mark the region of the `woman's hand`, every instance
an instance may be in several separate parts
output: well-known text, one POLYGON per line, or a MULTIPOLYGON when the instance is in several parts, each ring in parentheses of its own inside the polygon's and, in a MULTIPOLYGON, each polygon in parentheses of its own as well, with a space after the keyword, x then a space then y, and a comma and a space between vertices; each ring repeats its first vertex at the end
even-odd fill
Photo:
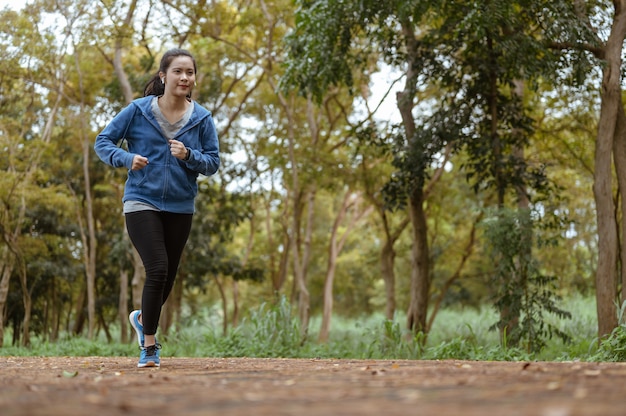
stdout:
POLYGON ((139 170, 143 168, 148 164, 148 160, 147 158, 140 155, 134 155, 131 170, 139 170))
POLYGON ((187 158, 188 150, 184 144, 185 143, 175 140, 171 139, 173 140, 169 140, 170 146, 170 151, 173 156, 181 160, 185 160, 187 158))

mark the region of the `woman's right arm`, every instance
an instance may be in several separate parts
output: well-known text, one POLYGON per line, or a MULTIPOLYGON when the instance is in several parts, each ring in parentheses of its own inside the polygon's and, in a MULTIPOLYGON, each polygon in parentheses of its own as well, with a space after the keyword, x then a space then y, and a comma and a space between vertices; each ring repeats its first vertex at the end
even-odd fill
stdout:
POLYGON ((98 135, 95 140, 94 149, 99 158, 105 163, 114 167, 125 167, 129 169, 133 169, 133 160, 135 155, 117 146, 118 142, 123 139, 133 118, 136 108, 135 104, 131 104, 123 109, 98 135))

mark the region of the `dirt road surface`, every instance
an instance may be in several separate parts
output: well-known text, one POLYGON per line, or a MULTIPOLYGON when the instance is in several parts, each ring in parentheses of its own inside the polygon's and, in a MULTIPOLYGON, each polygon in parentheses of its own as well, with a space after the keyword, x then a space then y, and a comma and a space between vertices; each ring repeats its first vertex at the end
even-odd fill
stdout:
POLYGON ((595 415, 601 416, 626 415, 626 363, 592 363, 436 361, 403 361, 299 359, 213 358, 162 358, 161 368, 136 369, 136 359, 123 357, 0 357, 0 416, 66 416, 147 415, 154 416, 239 415, 249 416, 316 415, 457 415, 466 416, 505 415, 562 416, 595 415))

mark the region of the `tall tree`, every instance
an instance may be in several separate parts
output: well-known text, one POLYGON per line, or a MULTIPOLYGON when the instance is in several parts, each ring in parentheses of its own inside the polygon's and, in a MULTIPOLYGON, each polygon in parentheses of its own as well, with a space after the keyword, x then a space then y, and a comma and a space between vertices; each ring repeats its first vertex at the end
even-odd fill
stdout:
MULTIPOLYGON (((3 12, 2 18, 12 30, 9 40, 13 44, 2 44, 5 53, 0 73, 3 93, 1 104, 3 108, 1 126, 6 143, 2 169, 9 173, 5 179, 0 227, 7 251, 3 251, 4 258, 2 279, 0 283, 0 311, 4 311, 9 279, 13 270, 18 272, 22 292, 24 312, 22 343, 27 346, 30 342, 31 294, 28 282, 28 272, 21 240, 27 218, 26 213, 29 192, 38 196, 36 179, 41 167, 42 157, 53 136, 53 129, 60 106, 63 92, 63 71, 47 71, 46 66, 57 67, 64 54, 62 38, 59 50, 47 47, 47 40, 56 38, 51 28, 44 29, 44 14, 40 5, 34 4, 18 13, 10 11, 3 12), (49 106, 44 105, 40 88, 48 92, 49 106), (26 87, 14 92, 13 85, 17 79, 26 87)), ((3 337, 3 322, 0 322, 0 342, 3 337)))
POLYGON ((515 82, 522 80, 533 82, 540 77, 550 77, 557 67, 557 58, 550 51, 547 40, 553 40, 554 32, 546 29, 552 23, 565 24, 560 12, 573 10, 569 2, 549 2, 537 0, 476 2, 439 2, 401 1, 380 2, 302 1, 296 28, 289 40, 291 56, 285 82, 319 99, 335 84, 352 85, 354 76, 372 56, 379 56, 404 74, 404 86, 397 94, 397 108, 402 120, 403 131, 395 151, 395 164, 398 170, 387 188, 395 206, 406 207, 412 226, 413 245, 412 258, 411 299, 408 312, 408 327, 415 331, 425 331, 429 299, 431 266, 428 242, 428 223, 425 213, 425 186, 432 173, 433 161, 452 143, 458 148, 465 147, 471 156, 466 167, 477 189, 491 188, 496 194, 498 205, 504 206, 508 192, 523 188, 517 184, 526 183, 530 186, 536 167, 527 166, 512 150, 526 145, 532 132, 532 122, 520 106, 521 102, 514 92, 515 82), (428 90, 432 98, 430 111, 416 112, 419 97, 425 97, 428 90), (438 88, 438 93, 426 88, 438 88))
POLYGON ((398 109, 403 122, 405 140, 414 144, 412 154, 417 156, 415 181, 408 191, 406 204, 412 224, 413 238, 411 299, 408 315, 408 327, 419 332, 425 328, 428 303, 429 273, 429 262, 426 219, 423 208, 424 199, 423 185, 428 164, 426 160, 433 155, 416 149, 421 145, 415 142, 416 123, 412 113, 419 78, 417 26, 424 11, 413 4, 401 7, 397 2, 365 2, 358 5, 354 2, 321 2, 301 1, 295 31, 289 38, 290 58, 288 70, 283 81, 284 85, 295 86, 305 93, 320 101, 331 86, 345 84, 352 88, 356 70, 362 68, 379 47, 382 56, 389 52, 388 58, 396 64, 404 65, 405 84, 403 90, 397 94, 398 109), (398 50, 398 55, 393 56, 392 49, 398 50), (394 24, 389 25, 388 19, 393 19, 394 24))
MULTIPOLYGON (((619 230, 613 191, 613 166, 616 170, 621 201, 622 216, 626 201, 626 119, 622 96, 623 75, 622 74, 624 41, 626 37, 626 0, 613 0, 614 11, 610 32, 606 42, 601 42, 601 49, 591 48, 603 63, 603 74, 601 87, 602 97, 596 144, 593 192, 596 202, 599 256, 596 274, 596 300, 598 316, 598 332, 601 337, 609 335, 618 324, 615 303, 619 302, 618 283, 618 270, 621 266, 621 282, 622 288, 626 287, 626 250, 624 243, 626 236, 626 221, 622 220, 622 228, 619 230), (620 250, 620 233, 622 250, 620 250)), ((591 21, 590 16, 583 15, 586 21, 591 21)))
MULTIPOLYGON (((280 225, 282 248, 279 261, 274 263, 279 269, 272 271, 274 289, 282 290, 290 270, 293 276, 293 295, 297 300, 303 336, 307 333, 311 303, 307 274, 312 256, 312 235, 315 223, 316 199, 319 191, 341 180, 330 168, 339 165, 345 156, 345 135, 340 133, 351 107, 351 97, 337 93, 327 96, 325 106, 316 109, 312 102, 277 88, 283 69, 280 62, 285 53, 282 40, 293 23, 291 1, 259 1, 227 6, 227 2, 215 2, 213 14, 192 4, 176 8, 185 15, 194 17, 193 27, 202 37, 191 34, 185 38, 196 46, 203 61, 207 63, 204 71, 207 75, 201 81, 198 98, 206 100, 213 106, 216 116, 225 119, 220 134, 225 154, 221 177, 223 181, 234 180, 243 183, 242 177, 260 183, 278 180, 286 196, 280 203, 281 212, 270 209, 266 211, 280 225), (240 167, 231 163, 228 153, 240 147, 251 148, 247 163, 252 169, 243 171, 244 175, 239 176, 240 167), (248 146, 246 139, 253 137, 254 144, 248 146), (331 158, 335 153, 339 154, 337 162, 331 158), (250 176, 254 172, 260 172, 260 177, 250 176)), ((267 256, 275 257, 275 245, 265 246, 267 256)))
MULTIPOLYGON (((616 305, 626 300, 626 247, 623 243, 626 239, 626 221, 623 221, 623 211, 626 200, 623 187, 626 183, 626 116, 624 110, 622 94, 623 74, 622 74, 624 41, 626 37, 626 1, 622 0, 605 1, 601 0, 574 0, 568 14, 576 17, 569 19, 570 25, 562 26, 565 32, 573 32, 577 34, 552 44, 553 49, 566 51, 572 61, 579 59, 584 62, 588 60, 587 55, 591 54, 597 59, 602 75, 600 87, 601 103, 595 144, 593 193, 595 200, 598 246, 598 262, 595 274, 595 283, 598 320, 598 335, 603 337, 611 333, 618 323, 616 305), (617 187, 613 186, 614 171, 617 177, 617 187), (614 195, 616 188, 619 196, 614 195), (621 285, 622 293, 618 292, 621 285)), ((576 77, 584 77, 592 72, 587 65, 577 65, 572 73, 576 77)))
POLYGON ((373 209, 373 206, 363 206, 363 198, 361 194, 347 187, 345 192, 336 217, 331 230, 328 251, 328 262, 324 284, 324 302, 321 329, 320 328, 319 340, 323 342, 328 341, 330 332, 331 318, 333 307, 333 286, 337 264, 338 257, 345 244, 349 234, 361 219, 368 216, 373 209), (348 217, 345 225, 343 224, 345 218, 348 217))
MULTIPOLYGON (((73 50, 73 66, 68 62, 69 68, 73 68, 76 77, 73 91, 76 91, 76 97, 71 94, 66 94, 72 103, 77 105, 78 112, 76 120, 78 125, 77 134, 82 151, 83 192, 85 207, 81 209, 82 201, 77 200, 77 216, 80 227, 81 237, 84 249, 83 254, 87 287, 88 338, 93 340, 96 321, 96 264, 97 242, 90 173, 90 159, 92 146, 90 134, 91 130, 88 126, 89 113, 88 108, 90 102, 84 72, 80 62, 89 62, 82 59, 83 48, 81 44, 80 35, 68 42, 73 50)), ((88 2, 81 1, 71 8, 59 3, 59 12, 65 19, 66 25, 65 32, 76 36, 76 32, 85 32, 84 17, 86 13, 88 2), (83 28, 76 27, 79 20, 83 20, 83 28)), ((86 26, 90 26, 89 22, 86 26)))

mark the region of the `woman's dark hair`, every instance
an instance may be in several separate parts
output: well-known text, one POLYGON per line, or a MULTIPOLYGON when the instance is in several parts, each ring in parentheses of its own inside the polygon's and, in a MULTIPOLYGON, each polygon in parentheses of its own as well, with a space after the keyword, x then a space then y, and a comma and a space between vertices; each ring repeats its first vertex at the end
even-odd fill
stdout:
POLYGON ((166 52, 161 59, 159 69, 154 77, 148 82, 144 88, 144 97, 151 95, 161 96, 164 92, 164 86, 159 75, 160 72, 166 73, 171 63, 176 57, 185 56, 191 58, 194 66, 194 73, 198 72, 195 59, 187 50, 175 48, 176 49, 171 49, 166 52))

